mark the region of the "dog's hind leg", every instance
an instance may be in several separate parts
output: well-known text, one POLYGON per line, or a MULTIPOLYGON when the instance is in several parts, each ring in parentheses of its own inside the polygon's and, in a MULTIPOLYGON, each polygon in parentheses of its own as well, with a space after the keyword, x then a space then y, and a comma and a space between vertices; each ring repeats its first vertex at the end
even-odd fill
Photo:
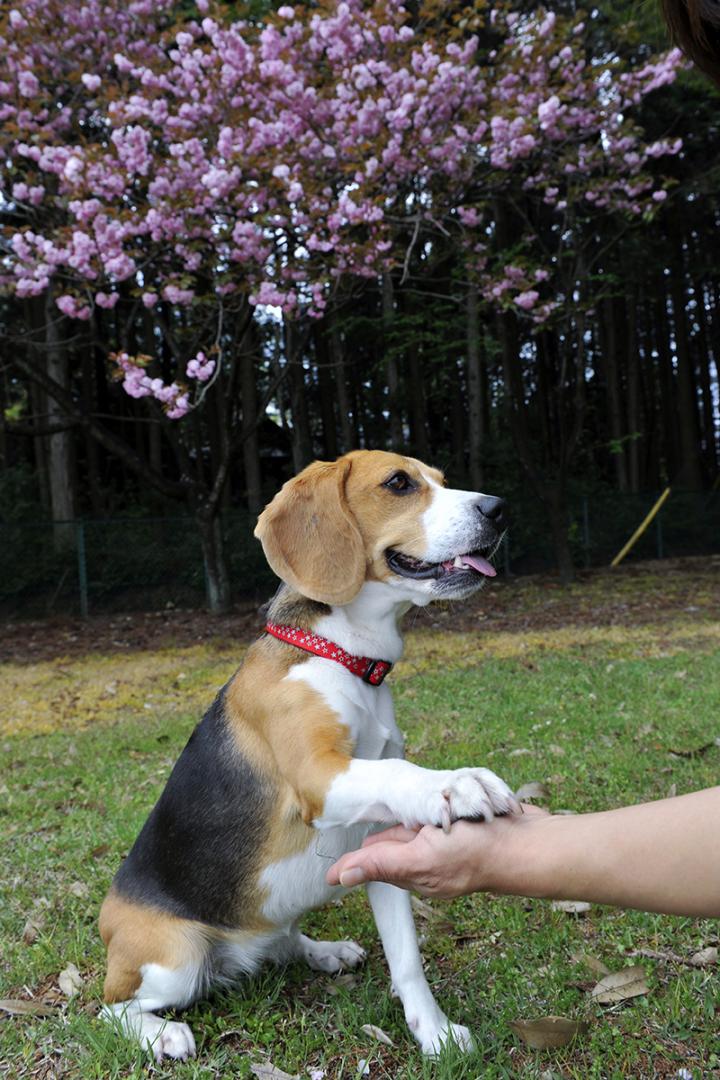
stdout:
POLYGON ((111 892, 101 910, 100 930, 108 950, 108 968, 104 988, 104 1005, 100 1015, 153 1053, 158 1062, 164 1057, 186 1059, 195 1055, 195 1042, 189 1026, 184 1023, 166 1020, 156 1014, 157 1010, 186 1007, 207 988, 211 943, 205 926, 140 905, 111 892))
POLYGON ((402 1002, 408 1026, 425 1054, 436 1057, 445 1043, 453 1042, 462 1050, 473 1050, 474 1042, 467 1028, 450 1022, 435 1000, 425 978, 414 925, 409 894, 405 891, 383 882, 369 882, 367 891, 390 970, 393 988, 402 1002))

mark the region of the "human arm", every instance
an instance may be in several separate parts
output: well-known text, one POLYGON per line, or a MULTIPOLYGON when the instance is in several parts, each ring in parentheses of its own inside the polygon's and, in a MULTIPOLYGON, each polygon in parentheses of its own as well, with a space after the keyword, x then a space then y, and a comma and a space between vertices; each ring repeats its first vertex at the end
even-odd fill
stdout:
POLYGON ((398 827, 370 836, 361 850, 344 855, 327 873, 330 884, 356 885, 365 880, 385 880, 429 896, 451 897, 477 891, 558 899, 575 899, 658 912, 709 917, 720 916, 720 786, 688 795, 591 814, 552 817, 529 807, 524 815, 495 819, 490 825, 456 821, 448 835, 428 826, 416 832, 398 827))

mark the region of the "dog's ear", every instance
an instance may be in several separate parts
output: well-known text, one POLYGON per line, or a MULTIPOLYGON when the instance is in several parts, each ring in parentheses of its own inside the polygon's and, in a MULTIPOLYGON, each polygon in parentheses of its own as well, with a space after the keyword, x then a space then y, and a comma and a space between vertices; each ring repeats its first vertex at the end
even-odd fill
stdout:
POLYGON ((357 594, 365 579, 367 561, 363 541, 346 500, 345 488, 352 465, 350 461, 344 458, 334 462, 315 462, 285 484, 260 515, 254 534, 261 542, 268 562, 275 573, 304 596, 331 605, 348 603, 357 594))

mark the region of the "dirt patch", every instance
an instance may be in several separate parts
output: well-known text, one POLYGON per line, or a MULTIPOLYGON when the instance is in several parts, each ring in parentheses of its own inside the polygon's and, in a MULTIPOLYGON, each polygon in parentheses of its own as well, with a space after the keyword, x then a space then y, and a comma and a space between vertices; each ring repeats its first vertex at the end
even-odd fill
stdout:
MULTIPOLYGON (((504 632, 553 630, 561 626, 639 626, 680 615, 697 621, 716 620, 720 611, 720 556, 630 564, 617 570, 601 569, 580 572, 576 583, 565 589, 550 575, 494 580, 474 598, 461 604, 433 605, 410 613, 405 624, 408 629, 442 629, 448 632, 504 632)), ((107 616, 69 617, 9 622, 0 626, 0 662, 29 663, 61 657, 75 658, 92 653, 114 654, 188 647, 215 642, 222 649, 247 643, 260 633, 263 623, 263 611, 255 604, 239 604, 226 616, 218 617, 201 610, 168 610, 107 616)))

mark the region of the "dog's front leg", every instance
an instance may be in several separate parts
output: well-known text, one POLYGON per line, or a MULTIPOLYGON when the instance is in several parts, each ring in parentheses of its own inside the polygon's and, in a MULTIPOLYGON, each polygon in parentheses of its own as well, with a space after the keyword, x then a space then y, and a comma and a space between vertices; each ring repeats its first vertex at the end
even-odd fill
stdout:
POLYGON ((450 822, 459 818, 483 818, 490 821, 495 814, 507 814, 517 807, 511 791, 503 781, 489 770, 481 768, 467 768, 452 770, 430 770, 399 759, 383 759, 378 761, 352 759, 344 769, 339 769, 332 778, 324 796, 320 813, 314 816, 313 824, 321 828, 366 821, 374 823, 400 822, 408 826, 427 824, 449 826, 450 822))
POLYGON ((412 914, 409 893, 392 885, 380 882, 370 882, 366 887, 389 967, 393 987, 402 1002, 408 1026, 425 1054, 436 1056, 445 1042, 454 1041, 463 1051, 475 1048, 468 1028, 450 1022, 435 1000, 425 978, 412 914))

